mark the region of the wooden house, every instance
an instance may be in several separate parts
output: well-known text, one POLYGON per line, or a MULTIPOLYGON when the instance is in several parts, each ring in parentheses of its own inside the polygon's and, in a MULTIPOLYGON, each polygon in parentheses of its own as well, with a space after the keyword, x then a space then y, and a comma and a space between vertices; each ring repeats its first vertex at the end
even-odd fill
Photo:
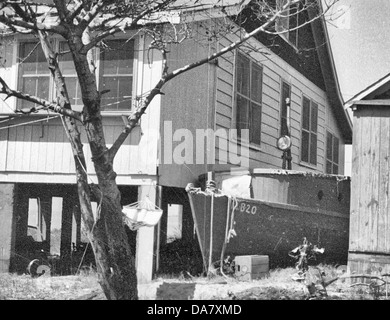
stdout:
POLYGON ((352 158, 351 194, 350 234, 348 263, 351 272, 362 274, 373 274, 390 273, 390 235, 389 182, 390 170, 389 164, 390 142, 390 75, 386 75, 348 101, 346 107, 352 109, 354 126, 353 131, 352 158))
MULTIPOLYGON (((136 251, 136 263, 140 281, 149 281, 154 271, 164 266, 161 256, 169 243, 172 229, 180 228, 178 238, 195 243, 190 206, 184 188, 190 182, 196 183, 200 175, 210 171, 228 170, 235 167, 282 169, 282 152, 277 146, 277 139, 286 134, 287 123, 291 142, 291 170, 343 175, 344 170, 344 145, 352 142, 352 124, 343 106, 324 20, 318 19, 301 29, 273 36, 261 34, 249 40, 245 47, 230 52, 214 61, 192 70, 169 82, 163 89, 164 95, 156 97, 141 120, 140 126, 133 131, 120 150, 114 163, 123 206, 147 196, 165 211, 157 228, 143 227, 135 233, 129 231, 129 238, 136 251), (204 134, 207 129, 220 132, 222 137, 216 144, 196 143, 196 133, 204 134), (249 146, 246 153, 239 154, 238 160, 226 155, 231 147, 245 145, 249 146), (249 129, 250 135, 244 140, 234 129, 249 129)), ((28 249, 26 243, 28 237, 36 242, 44 241, 48 248, 54 247, 50 230, 55 223, 62 228, 60 250, 62 255, 72 254, 71 242, 82 243, 81 223, 75 195, 75 176, 72 152, 60 119, 56 114, 42 112, 23 117, 12 112, 22 105, 13 99, 0 102, 0 267, 2 271, 21 270, 29 258, 23 256, 28 249)), ((162 61, 159 52, 147 50, 151 39, 139 32, 127 45, 121 58, 126 60, 128 68, 123 76, 126 86, 119 90, 117 95, 107 97, 103 113, 107 144, 111 145, 123 126, 122 115, 128 115, 130 111, 125 102, 150 90, 160 76, 162 61)), ((28 88, 50 99, 55 93, 38 48, 32 56, 27 54, 34 44, 30 38, 9 35, 3 47, 4 67, 0 69, 0 74, 12 88, 28 88)), ((239 39, 241 35, 257 26, 248 5, 249 1, 225 0, 224 10, 234 16, 230 22, 236 29, 213 42, 196 37, 185 41, 179 46, 171 45, 168 61, 171 70, 203 57, 239 39), (237 27, 237 19, 242 16, 242 28, 237 27)), ((192 28, 199 37, 217 26, 221 17, 221 10, 208 0, 196 14, 191 14, 192 28)), ((96 52, 102 85, 105 76, 113 78, 111 84, 119 87, 118 74, 104 74, 103 63, 107 57, 96 52)), ((79 108, 80 100, 72 68, 68 68, 66 76, 70 81, 74 106, 79 108)), ((96 182, 89 150, 83 135, 90 182, 96 182)), ((309 19, 319 13, 313 7, 310 12, 302 12, 302 19, 309 19)), ((287 17, 279 21, 280 25, 294 25, 287 17)), ((185 12, 177 15, 174 19, 189 19, 185 12)), ((62 62, 64 69, 69 66, 65 55, 62 62)), ((110 57, 119 66, 118 57, 110 57)), ((57 46, 65 45, 58 40, 57 46)))

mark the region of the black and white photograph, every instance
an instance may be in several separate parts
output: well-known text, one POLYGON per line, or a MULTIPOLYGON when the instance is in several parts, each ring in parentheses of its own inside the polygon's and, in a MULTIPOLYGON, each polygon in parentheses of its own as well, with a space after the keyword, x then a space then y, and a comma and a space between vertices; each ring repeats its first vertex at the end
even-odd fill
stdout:
POLYGON ((390 300, 390 46, 390 1, 381 0, 0 0, 0 300, 71 301, 102 300, 132 300, 139 319, 226 316, 246 318, 263 307, 257 301, 295 300, 310 305, 312 300, 390 300))

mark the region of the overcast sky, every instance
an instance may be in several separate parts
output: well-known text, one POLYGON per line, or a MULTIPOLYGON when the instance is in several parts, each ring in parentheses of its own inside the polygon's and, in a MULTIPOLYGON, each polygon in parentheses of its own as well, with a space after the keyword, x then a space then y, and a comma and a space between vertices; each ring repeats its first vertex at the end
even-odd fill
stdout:
POLYGON ((329 35, 341 89, 345 101, 347 101, 355 95, 377 80, 390 72, 390 21, 389 17, 390 9, 390 0, 340 0, 334 9, 339 9, 345 12, 332 26, 328 23, 329 35))

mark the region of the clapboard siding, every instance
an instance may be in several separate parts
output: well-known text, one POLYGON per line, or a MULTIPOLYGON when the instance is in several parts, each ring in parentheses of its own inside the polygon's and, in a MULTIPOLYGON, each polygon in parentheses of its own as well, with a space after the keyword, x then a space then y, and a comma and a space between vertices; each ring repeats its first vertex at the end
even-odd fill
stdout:
POLYGON ((0 170, 3 171, 5 170, 6 166, 6 162, 8 143, 8 130, 0 130, 0 170))
MULTIPOLYGON (((269 55, 264 55, 259 52, 251 52, 249 56, 263 67, 262 122, 261 144, 260 148, 251 148, 250 155, 251 166, 260 167, 264 165, 273 165, 277 167, 281 167, 281 151, 276 148, 276 141, 280 133, 280 126, 281 82, 285 80, 291 87, 291 108, 290 116, 292 143, 293 169, 324 172, 325 168, 326 136, 326 130, 330 130, 340 138, 341 148, 343 143, 340 132, 337 127, 336 120, 327 101, 326 93, 281 59, 269 51, 269 55), (317 159, 317 167, 307 166, 300 162, 301 141, 302 101, 303 95, 318 104, 317 159)), ((227 126, 229 116, 232 128, 234 128, 234 68, 235 55, 231 54, 220 60, 217 71, 216 118, 216 128, 227 126), (225 117, 220 116, 224 113, 225 117)), ((229 39, 223 38, 220 42, 220 47, 226 46, 232 41, 237 40, 233 34, 229 39)), ((249 45, 267 51, 262 45, 254 40, 250 40, 249 45)), ((340 172, 342 175, 344 162, 340 151, 340 172)))
MULTIPOLYGON (((75 170, 71 147, 63 127, 61 123, 57 119, 43 125, 26 125, 10 128, 6 152, 2 153, 6 156, 4 165, 4 159, 0 164, 5 167, 5 171, 74 174, 75 170)), ((144 144, 143 141, 144 137, 140 138, 140 129, 136 128, 118 152, 114 162, 114 168, 118 174, 127 174, 146 173, 150 166, 150 162, 153 158, 147 159, 151 151, 146 137, 144 144), (145 160, 140 161, 140 149, 145 151, 149 150, 149 153, 144 153, 145 160)), ((105 135, 108 147, 110 147, 123 128, 120 124, 112 124, 106 125, 104 128, 105 135)), ((84 134, 82 133, 83 146, 89 172, 93 173, 93 165, 91 161, 91 153, 84 134)), ((2 129, 1 138, 6 136, 2 129)))

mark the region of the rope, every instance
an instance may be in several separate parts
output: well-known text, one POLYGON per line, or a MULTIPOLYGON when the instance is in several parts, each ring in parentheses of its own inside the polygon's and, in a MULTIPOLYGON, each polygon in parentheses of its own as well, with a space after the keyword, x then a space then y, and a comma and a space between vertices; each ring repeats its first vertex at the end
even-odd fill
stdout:
POLYGON ((210 273, 212 261, 213 240, 213 226, 214 208, 214 194, 211 194, 211 211, 210 228, 210 237, 209 254, 209 261, 208 265, 209 273, 210 273))
POLYGON ((221 274, 225 277, 227 277, 223 271, 223 261, 224 255, 226 248, 227 241, 229 229, 229 221, 230 211, 231 199, 229 196, 228 201, 227 211, 226 220, 226 224, 224 241, 221 253, 220 262, 220 270, 221 274))
POLYGON ((1 127, 0 130, 5 130, 11 128, 22 126, 24 126, 30 124, 36 123, 44 121, 47 121, 56 118, 60 117, 60 115, 56 116, 48 117, 45 118, 32 121, 8 126, 4 127, 1 127))

